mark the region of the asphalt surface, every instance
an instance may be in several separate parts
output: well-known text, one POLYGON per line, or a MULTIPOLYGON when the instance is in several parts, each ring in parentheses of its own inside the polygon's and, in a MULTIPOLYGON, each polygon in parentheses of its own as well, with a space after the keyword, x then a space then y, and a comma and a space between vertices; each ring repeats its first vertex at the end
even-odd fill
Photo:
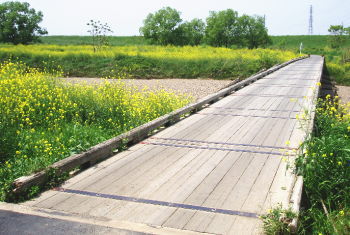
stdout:
POLYGON ((16 234, 25 235, 62 235, 89 234, 113 234, 138 235, 145 234, 137 232, 106 227, 63 220, 43 217, 2 210, 0 210, 0 234, 3 235, 18 235, 16 234))

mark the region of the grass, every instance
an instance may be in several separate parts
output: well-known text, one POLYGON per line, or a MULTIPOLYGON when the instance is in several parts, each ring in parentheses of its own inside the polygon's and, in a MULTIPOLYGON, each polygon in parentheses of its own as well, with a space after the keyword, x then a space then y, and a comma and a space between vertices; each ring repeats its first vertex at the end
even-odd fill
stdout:
POLYGON ((9 201, 13 200, 11 193, 11 183, 17 178, 43 169, 55 162, 73 154, 83 151, 92 146, 181 107, 189 102, 189 97, 179 96, 162 90, 155 92, 147 90, 140 91, 136 88, 126 87, 122 82, 110 83, 106 81, 103 85, 97 87, 84 84, 76 85, 70 85, 61 83, 53 77, 60 75, 57 71, 55 76, 33 69, 21 63, 6 62, 0 65, 0 197, 0 201, 9 201))
POLYGON ((340 104, 337 98, 333 101, 328 95, 325 100, 320 100, 316 111, 315 130, 312 136, 303 143, 301 155, 297 158, 296 165, 297 173, 304 177, 304 186, 306 197, 306 210, 302 213, 301 220, 300 234, 350 234, 350 133, 350 103, 346 105, 340 104))
POLYGON ((263 228, 266 235, 285 234, 291 234, 291 231, 292 232, 288 226, 292 221, 293 219, 297 217, 297 214, 295 213, 290 209, 286 209, 282 208, 282 205, 278 205, 278 206, 274 208, 269 210, 267 214, 261 216, 260 218, 262 219, 263 223, 263 228))
MULTIPOLYGON (((295 173, 303 176, 304 188, 302 203, 302 207, 299 216, 299 221, 298 234, 316 234, 314 235, 332 234, 341 235, 350 234, 350 125, 350 103, 345 105, 341 104, 338 97, 332 99, 329 95, 324 99, 319 99, 316 111, 315 122, 315 128, 311 136, 301 145, 298 156, 295 162, 295 173)), ((291 234, 288 225, 297 215, 290 210, 278 206, 270 210, 266 214, 261 216, 263 223, 263 229, 266 234, 291 234)))
MULTIPOLYGON (((329 43, 330 36, 326 35, 290 35, 286 36, 271 36, 272 42, 271 49, 287 50, 297 54, 299 53, 299 49, 300 43, 303 43, 303 53, 310 54, 325 55, 327 62, 327 66, 331 75, 337 83, 339 85, 350 85, 350 39, 348 39, 342 47, 334 49, 330 47, 330 41, 329 43)), ((87 36, 46 36, 42 38, 43 43, 47 44, 68 45, 87 45, 91 44, 91 38, 87 36)), ((138 45, 147 45, 148 43, 142 36, 134 36, 132 37, 110 37, 110 43, 115 46, 138 45)), ((222 75, 217 75, 214 68, 212 74, 205 74, 205 76, 222 77, 222 75)), ((182 76, 195 77, 193 73, 181 72, 182 76)), ((216 71, 220 70, 220 65, 218 65, 216 71)), ((225 65, 224 61, 221 65, 225 65)), ((202 74, 197 76, 203 76, 202 74)))
POLYGON ((330 36, 326 35, 306 35, 302 36, 276 36, 272 37, 273 44, 270 48, 289 50, 297 53, 299 52, 299 48, 301 41, 303 44, 303 53, 310 54, 324 55, 326 59, 327 67, 331 77, 333 78, 338 85, 343 85, 350 86, 350 39, 348 38, 343 45, 339 48, 331 48, 329 40, 330 40, 330 36))
MULTIPOLYGON (((287 36, 271 36, 272 42, 272 47, 275 48, 285 49, 292 50, 298 53, 300 44, 302 42, 306 51, 307 51, 313 48, 323 48, 329 46, 329 35, 323 35, 289 35, 287 36)), ((89 36, 42 36, 40 38, 43 44, 62 45, 92 45, 92 38, 89 36)), ((111 46, 118 46, 141 45, 150 45, 145 38, 141 36, 109 36, 109 41, 111 46)), ((349 48, 350 44, 349 40, 344 46, 349 48)))
POLYGON ((255 50, 206 47, 207 46, 193 47, 189 46, 183 47, 168 46, 164 47, 160 46, 115 46, 107 48, 96 53, 94 53, 92 46, 85 45, 71 45, 67 46, 51 45, 32 45, 26 46, 0 45, 0 62, 9 59, 15 60, 18 59, 33 67, 45 69, 55 69, 60 68, 63 72, 65 76, 90 77, 121 77, 144 78, 208 78, 229 78, 233 79, 246 77, 263 69, 268 68, 278 63, 282 63, 298 56, 297 54, 278 50, 264 49, 255 49, 255 50))
MULTIPOLYGON (((91 45, 92 43, 92 37, 90 36, 42 36, 40 38, 43 44, 62 45, 91 45)), ((110 46, 121 46, 140 45, 146 45, 150 44, 143 38, 145 37, 137 36, 112 36, 108 37, 108 39, 110 46)))
MULTIPOLYGON (((315 50, 324 48, 329 46, 329 35, 290 35, 286 36, 271 36, 272 42, 272 48, 278 48, 283 49, 292 50, 299 53, 299 49, 300 43, 303 43, 303 46, 305 53, 309 53, 315 51, 315 50)), ((349 40, 342 46, 345 47, 349 47, 350 45, 350 40, 349 40)))

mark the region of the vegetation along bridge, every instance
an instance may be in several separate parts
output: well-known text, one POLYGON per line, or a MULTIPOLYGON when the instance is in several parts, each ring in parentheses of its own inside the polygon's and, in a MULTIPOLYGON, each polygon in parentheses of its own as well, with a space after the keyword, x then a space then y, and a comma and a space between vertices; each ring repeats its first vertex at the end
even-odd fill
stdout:
POLYGON ((308 128, 307 121, 299 121, 305 116, 313 118, 312 112, 305 115, 304 110, 313 110, 323 67, 323 57, 313 56, 288 65, 247 86, 137 144, 70 179, 60 187, 43 193, 40 197, 22 204, 24 208, 32 208, 49 214, 91 223, 139 232, 165 234, 176 233, 255 234, 261 231, 260 215, 280 203, 285 207, 291 206, 298 210, 302 182, 286 168, 288 163, 292 162, 299 144, 304 140, 308 128))

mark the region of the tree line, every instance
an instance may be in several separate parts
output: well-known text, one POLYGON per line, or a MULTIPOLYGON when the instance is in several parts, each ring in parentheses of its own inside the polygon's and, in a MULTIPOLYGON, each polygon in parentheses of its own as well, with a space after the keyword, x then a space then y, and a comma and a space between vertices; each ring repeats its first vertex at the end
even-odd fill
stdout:
POLYGON ((200 19, 195 19, 183 22, 181 18, 181 13, 175 9, 169 7, 165 7, 154 13, 150 13, 144 21, 144 25, 140 29, 140 33, 153 44, 166 45, 198 45, 204 43, 212 46, 227 47, 244 47, 251 48, 264 47, 270 44, 271 40, 268 35, 264 18, 259 16, 253 16, 245 15, 239 16, 237 11, 230 9, 216 12, 211 10, 205 22, 200 19))
MULTIPOLYGON (((175 9, 169 7, 165 7, 154 13, 150 13, 146 18, 143 25, 140 29, 140 33, 153 44, 164 45, 176 45, 180 46, 189 45, 193 46, 203 44, 219 47, 241 47, 250 48, 265 47, 272 43, 265 26, 265 22, 264 17, 244 15, 239 16, 237 12, 231 9, 216 12, 211 11, 205 21, 198 19, 194 19, 190 21, 183 21, 181 18, 181 13, 175 9)), ((43 19, 43 15, 41 11, 37 11, 30 7, 29 3, 8 1, 0 4, 0 43, 26 44, 40 41, 40 36, 47 34, 47 30, 40 27, 39 24, 43 19)), ((87 25, 91 28, 87 31, 92 35, 94 51, 98 50, 103 46, 108 44, 107 32, 112 32, 109 26, 98 21, 91 20, 87 25)), ((342 25, 331 25, 328 30, 330 34, 329 40, 331 48, 338 48, 345 44, 346 41, 350 39, 350 27, 345 27, 342 25)))
POLYGON ((349 40, 350 32, 350 27, 345 27, 342 25, 331 25, 328 30, 331 36, 329 39, 330 45, 333 48, 338 48, 345 44, 346 41, 349 40))

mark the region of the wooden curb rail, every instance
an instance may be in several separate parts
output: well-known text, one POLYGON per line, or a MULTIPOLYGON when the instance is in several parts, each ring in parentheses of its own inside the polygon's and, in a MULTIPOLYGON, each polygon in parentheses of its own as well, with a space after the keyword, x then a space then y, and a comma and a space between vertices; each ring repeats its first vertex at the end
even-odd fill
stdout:
POLYGON ((61 174, 72 170, 83 165, 92 165, 99 161, 103 160, 114 155, 114 151, 124 144, 126 143, 133 144, 137 143, 148 137, 152 131, 164 126, 168 126, 180 120, 182 116, 188 113, 195 112, 201 109, 206 105, 211 104, 228 95, 235 91, 240 89, 294 62, 307 58, 309 56, 304 56, 289 61, 272 67, 272 68, 256 74, 244 80, 234 84, 215 93, 207 96, 194 103, 188 105, 140 126, 120 135, 94 146, 82 153, 73 155, 57 162, 48 167, 47 169, 28 176, 23 176, 17 179, 13 183, 14 188, 12 193, 19 194, 24 192, 32 186, 42 185, 47 182, 49 169, 54 169, 57 174, 61 174))

